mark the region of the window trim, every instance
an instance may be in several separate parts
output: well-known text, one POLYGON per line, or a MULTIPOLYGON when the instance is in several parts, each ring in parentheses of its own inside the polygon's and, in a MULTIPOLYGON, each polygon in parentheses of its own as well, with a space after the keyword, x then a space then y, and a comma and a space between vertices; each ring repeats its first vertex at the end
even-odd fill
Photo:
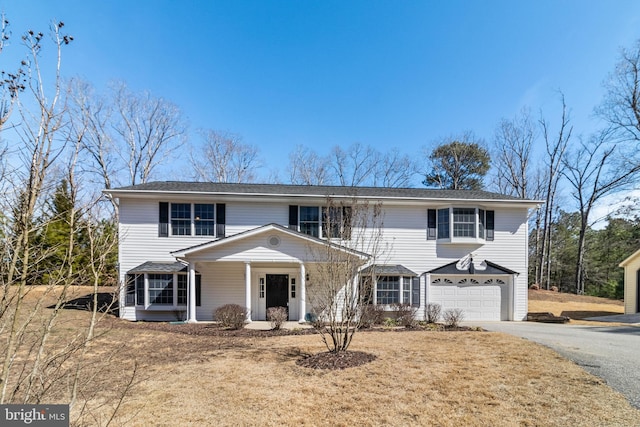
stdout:
POLYGON ((487 209, 483 206, 475 205, 450 205, 437 208, 436 229, 436 241, 439 243, 483 243, 494 240, 495 230, 495 211, 487 209), (456 215, 465 215, 462 213, 454 211, 457 209, 474 210, 473 236, 458 236, 456 230, 456 225, 470 224, 470 222, 455 221, 456 215), (446 222, 442 220, 446 218, 446 222))
POLYGON ((359 292, 366 292, 366 295, 362 295, 362 303, 365 305, 375 305, 388 309, 395 304, 407 304, 413 307, 420 307, 420 277, 418 276, 395 274, 379 274, 375 278, 370 275, 364 275, 360 277, 359 284, 359 292), (380 289, 378 284, 382 281, 381 278, 396 278, 399 289, 380 289), (385 302, 383 303, 379 302, 379 291, 388 292, 395 292, 397 297, 397 301, 385 302))
MULTIPOLYGON (((157 272, 147 272, 143 273, 134 273, 125 275, 125 280, 127 285, 131 285, 130 278, 135 278, 133 283, 137 283, 135 290, 135 305, 127 304, 127 296, 128 290, 125 286, 125 306, 142 308, 150 310, 163 310, 186 309, 188 305, 188 294, 189 290, 188 273, 184 272, 165 273, 157 272), (150 293, 150 275, 163 275, 172 276, 172 290, 171 303, 159 303, 151 302, 150 293), (180 290, 179 287, 181 284, 180 276, 186 277, 185 303, 179 303, 180 290), (140 296, 144 301, 140 302, 140 296), (134 281, 139 279, 139 283, 134 281)), ((201 306, 201 291, 202 287, 201 282, 202 277, 200 273, 196 273, 195 294, 197 308, 201 306)))
POLYGON ((160 202, 159 237, 176 237, 217 238, 224 237, 225 232, 224 219, 224 214, 225 204, 218 203, 196 202, 183 202, 175 201, 173 202, 160 202), (200 219, 196 215, 196 206, 201 206, 204 205, 211 206, 213 218, 200 219), (189 221, 188 230, 188 234, 174 234, 174 221, 189 221), (185 217, 174 217, 174 206, 179 205, 189 205, 189 220, 185 217), (197 225, 200 221, 205 222, 210 222, 212 226, 208 227, 212 234, 197 234, 197 225))
POLYGON ((352 228, 353 227, 352 220, 353 211, 352 206, 340 204, 336 206, 298 205, 291 205, 289 211, 289 228, 293 228, 302 233, 317 238, 331 240, 351 240, 352 228), (303 220, 302 209, 316 210, 318 221, 303 220), (326 219, 328 212, 335 217, 335 222, 329 224, 336 233, 328 232, 328 227, 326 219), (317 228, 317 235, 303 231, 303 224, 317 228), (297 221, 297 226, 292 222, 297 221))

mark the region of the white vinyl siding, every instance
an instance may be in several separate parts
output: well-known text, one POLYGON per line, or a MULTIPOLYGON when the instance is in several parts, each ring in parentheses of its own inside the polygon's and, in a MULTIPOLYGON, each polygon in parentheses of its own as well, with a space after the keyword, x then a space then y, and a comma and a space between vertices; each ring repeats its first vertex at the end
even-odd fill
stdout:
MULTIPOLYGON (((438 207, 422 203, 404 204, 385 201, 383 205, 384 225, 383 237, 388 244, 378 258, 388 265, 401 265, 421 275, 426 272, 460 259, 472 253, 475 260, 488 260, 518 273, 512 291, 516 294, 512 320, 523 320, 527 315, 527 208, 492 207, 490 203, 484 203, 484 209, 495 210, 495 240, 481 243, 442 244, 427 238, 427 211, 438 207)), ((268 246, 269 235, 258 235, 220 246, 199 254, 196 268, 202 276, 202 306, 197 308, 198 320, 211 319, 214 308, 225 303, 238 303, 245 306, 244 261, 250 260, 254 270, 261 263, 291 267, 310 257, 308 243, 300 239, 282 238, 279 247, 268 246)), ((136 199, 132 196, 120 199, 120 241, 119 254, 121 281, 128 271, 148 261, 175 262, 171 252, 216 240, 213 236, 182 236, 158 237, 158 199, 174 203, 212 203, 204 195, 197 199, 186 196, 182 199, 165 197, 136 199)), ((288 227, 289 204, 304 205, 296 201, 284 200, 277 201, 247 196, 247 200, 222 200, 226 205, 226 233, 227 237, 273 223, 288 227)), ((138 307, 122 307, 123 318, 156 320, 164 315, 164 320, 175 320, 174 312, 143 313, 138 307)), ((426 293, 424 275, 421 279, 419 319, 424 313, 426 293)), ((257 289, 258 283, 252 280, 252 290, 257 289)), ((308 271, 312 271, 312 263, 305 263, 308 271)), ((321 206, 321 201, 315 201, 314 205, 321 206)))

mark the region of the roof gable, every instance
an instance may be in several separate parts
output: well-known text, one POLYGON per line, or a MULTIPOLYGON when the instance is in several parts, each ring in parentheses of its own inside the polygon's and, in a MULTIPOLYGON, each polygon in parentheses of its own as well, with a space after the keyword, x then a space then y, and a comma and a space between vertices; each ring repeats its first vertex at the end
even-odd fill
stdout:
MULTIPOLYGON (((223 255, 233 253, 233 251, 246 251, 257 245, 263 246, 263 250, 272 250, 274 254, 283 250, 278 248, 280 245, 279 236, 284 236, 290 241, 297 245, 299 253, 304 251, 299 250, 303 247, 323 247, 330 246, 341 252, 358 257, 364 260, 369 258, 368 254, 337 245, 330 242, 307 235, 277 224, 272 223, 227 237, 175 251, 170 254, 180 259, 197 256, 218 251, 223 255), (240 243, 248 243, 250 247, 240 248, 240 243), (258 237, 267 237, 266 241, 260 240, 258 244, 258 237), (223 249, 233 246, 228 252, 223 249), (277 240, 271 241, 272 237, 277 240)), ((298 257, 304 256, 304 254, 300 253, 298 257)))
POLYGON ((464 258, 429 271, 426 273, 435 274, 471 274, 494 275, 503 275, 520 274, 516 272, 489 261, 485 260, 479 264, 464 258))

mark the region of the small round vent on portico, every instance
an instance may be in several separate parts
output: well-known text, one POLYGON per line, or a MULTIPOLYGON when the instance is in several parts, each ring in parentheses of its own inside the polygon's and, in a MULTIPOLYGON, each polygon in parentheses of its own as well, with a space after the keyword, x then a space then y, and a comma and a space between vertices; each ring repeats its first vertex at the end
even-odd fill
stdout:
POLYGON ((280 237, 273 235, 275 236, 270 236, 268 239, 268 243, 270 247, 277 247, 280 245, 281 241, 280 237))

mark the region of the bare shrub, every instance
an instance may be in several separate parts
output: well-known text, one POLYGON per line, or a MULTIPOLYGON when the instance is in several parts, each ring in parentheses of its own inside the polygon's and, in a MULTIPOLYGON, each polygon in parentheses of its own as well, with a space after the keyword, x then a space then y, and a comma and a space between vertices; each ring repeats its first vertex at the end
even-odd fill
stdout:
POLYGON ((457 308, 455 309, 448 309, 443 312, 443 317, 446 327, 458 327, 460 322, 464 319, 464 310, 457 308))
POLYGON ((553 286, 549 289, 554 292, 559 292, 559 288, 557 286, 553 286))
POLYGON ((247 308, 236 304, 227 304, 217 308, 214 312, 214 318, 221 323, 222 326, 232 329, 242 329, 245 325, 248 312, 247 308))
POLYGON ((539 290, 540 288, 538 284, 536 283, 537 284, 532 284, 530 287, 531 290, 539 290))
POLYGON ((417 310, 417 308, 408 304, 398 303, 394 303, 392 307, 396 314, 396 321, 399 326, 403 326, 409 328, 415 326, 416 321, 415 317, 417 310))
POLYGON ((270 321, 273 330, 279 330, 282 324, 288 319, 288 315, 286 307, 270 307, 267 311, 267 320, 270 321))
POLYGON ((384 320, 384 309, 378 305, 368 304, 363 307, 362 313, 360 321, 360 326, 363 328, 369 328, 373 326, 382 324, 384 320))
POLYGON ((439 320, 441 316, 442 308, 440 304, 434 303, 428 303, 426 309, 426 321, 429 323, 437 323, 439 320))

